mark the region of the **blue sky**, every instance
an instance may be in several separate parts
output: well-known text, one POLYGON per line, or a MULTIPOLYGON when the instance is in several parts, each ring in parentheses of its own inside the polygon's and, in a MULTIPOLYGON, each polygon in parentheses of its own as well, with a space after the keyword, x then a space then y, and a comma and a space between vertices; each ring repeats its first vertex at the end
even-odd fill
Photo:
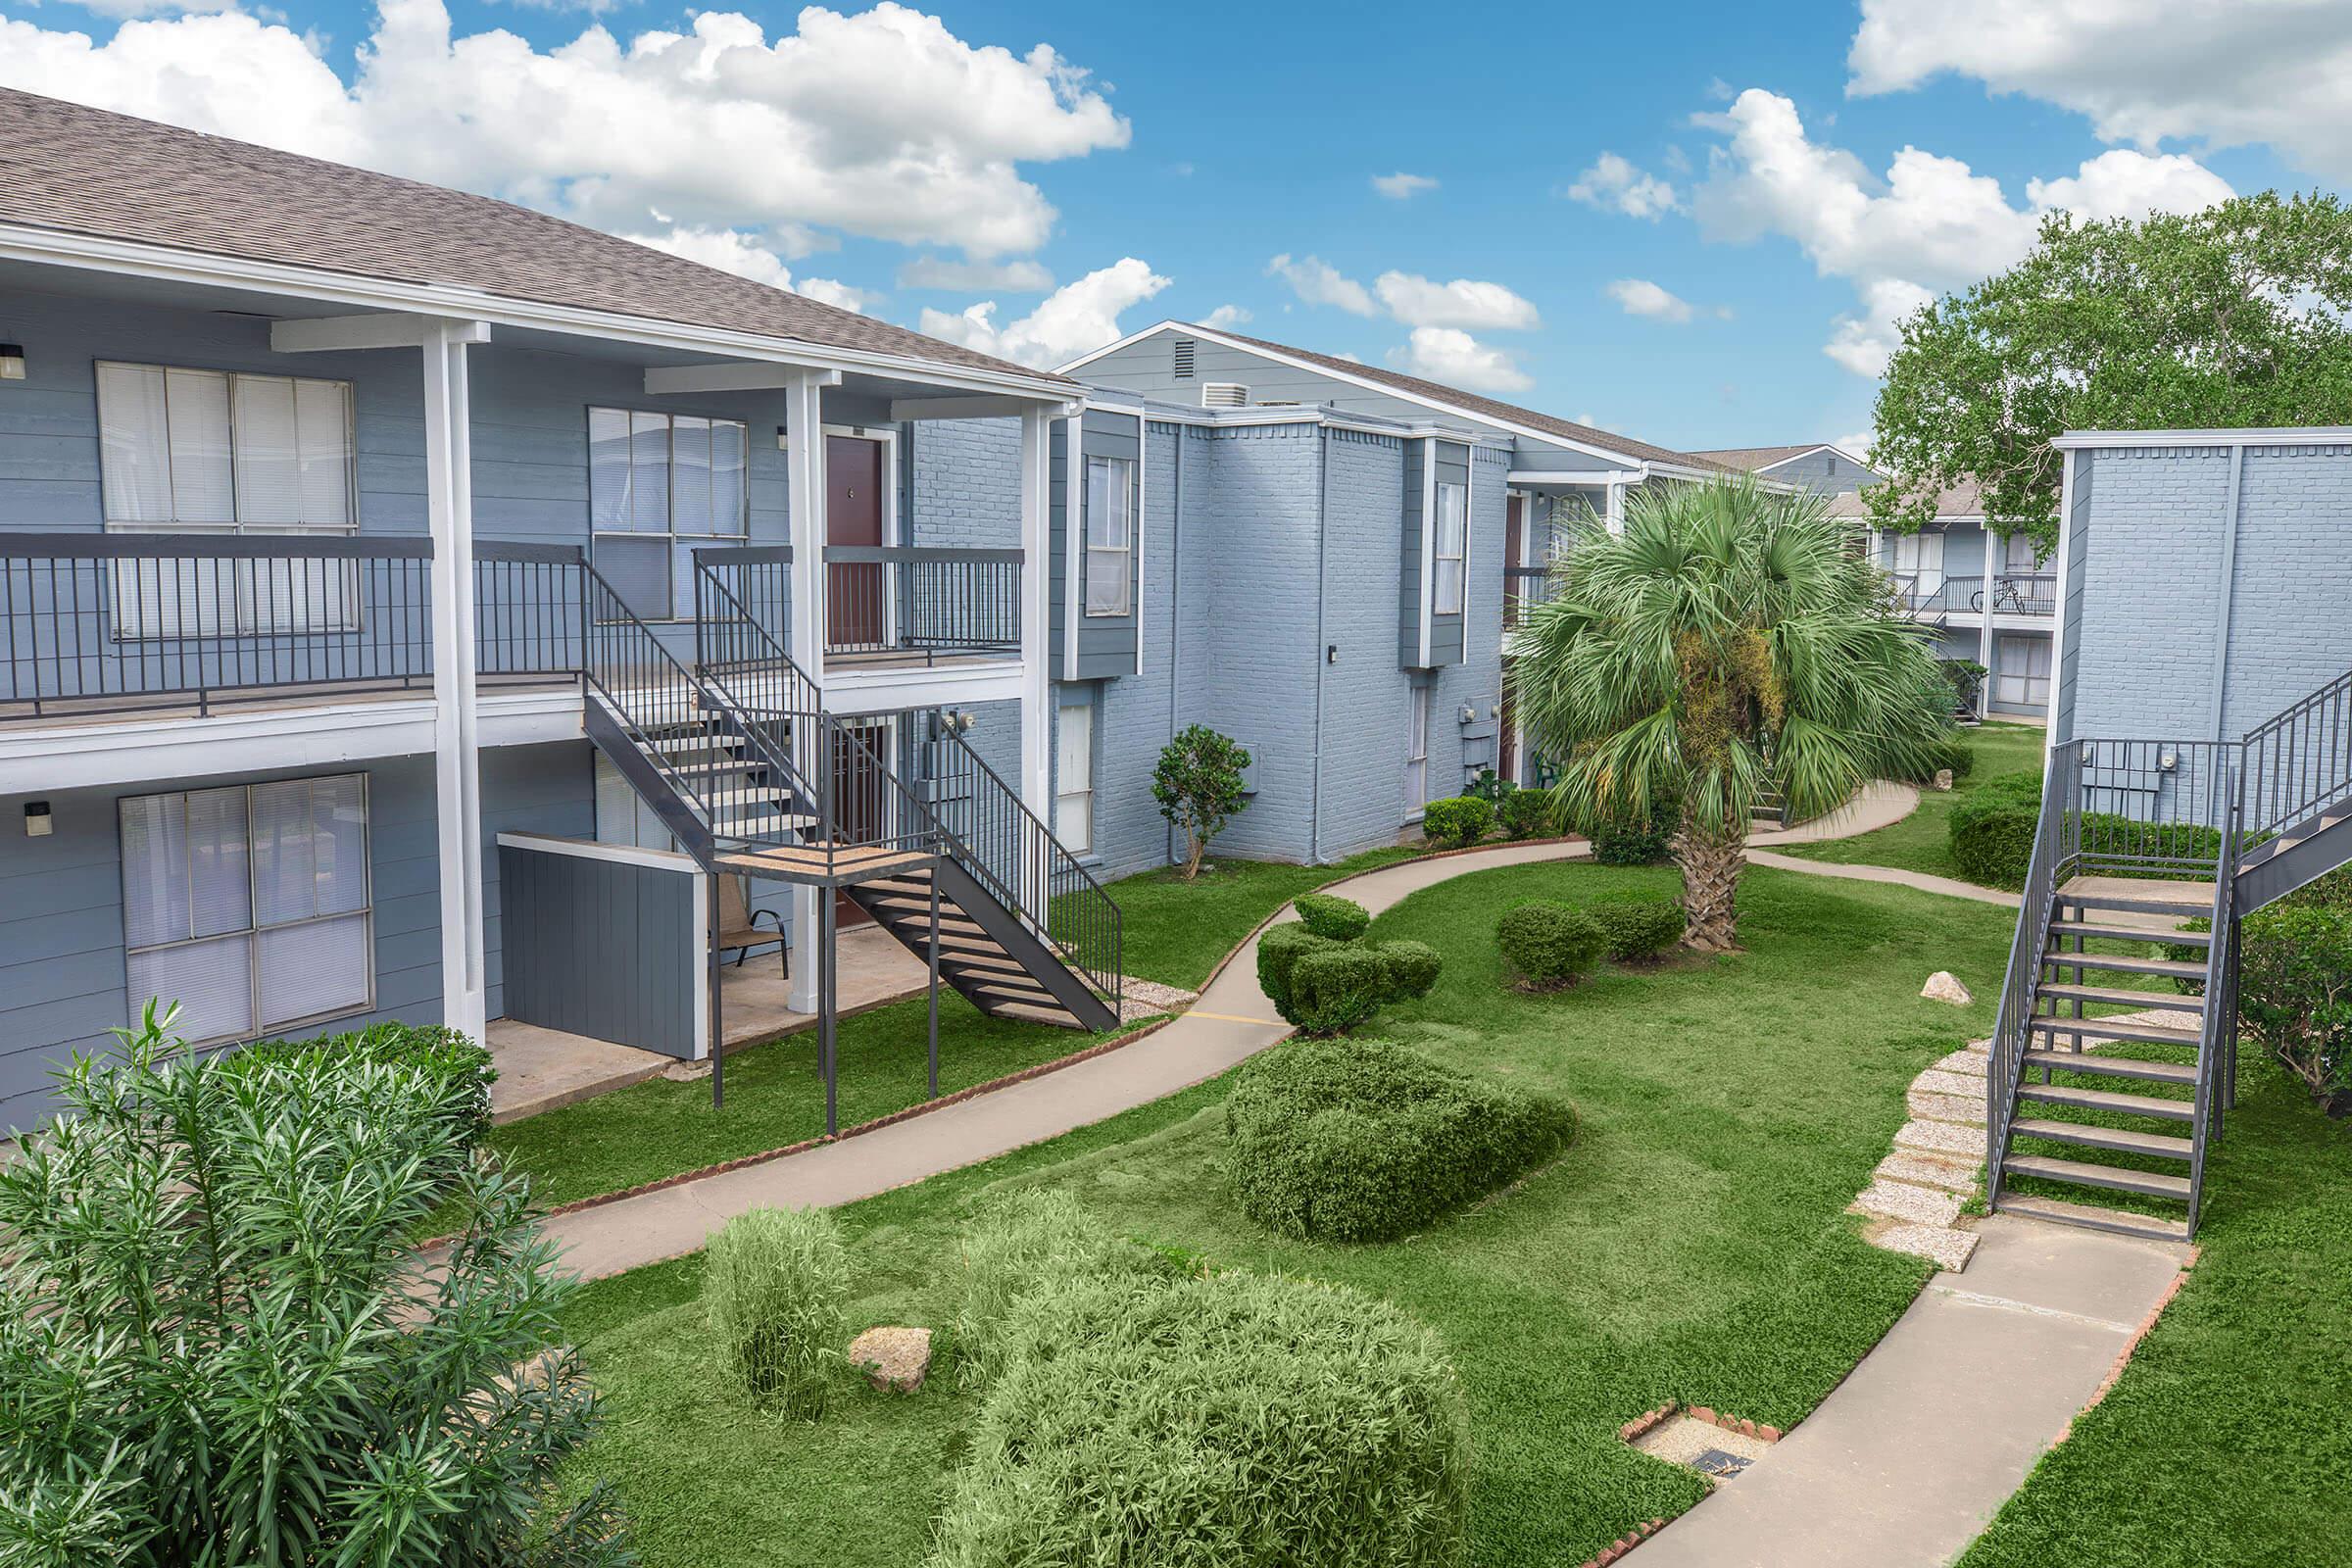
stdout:
POLYGON ((1878 366, 1903 310, 2014 260, 2046 208, 2110 215, 2200 206, 2232 189, 2334 187, 2352 161, 2352 6, 2297 0, 2183 0, 2124 10, 2097 0, 1864 0, 1861 5, 1495 8, 1432 20, 1428 8, 956 4, 829 12, 754 4, 697 13, 656 0, 577 6, 474 1, 0 0, 0 81, 518 199, 1014 357, 1047 364, 1123 329, 1224 311, 1243 331, 1465 382, 1545 410, 1683 448, 1854 437, 1866 430, 1878 366))

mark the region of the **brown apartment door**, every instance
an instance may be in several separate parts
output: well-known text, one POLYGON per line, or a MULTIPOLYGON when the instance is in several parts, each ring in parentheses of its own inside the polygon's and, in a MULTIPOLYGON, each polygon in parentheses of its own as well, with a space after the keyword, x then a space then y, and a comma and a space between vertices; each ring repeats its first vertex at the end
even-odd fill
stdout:
MULTIPOLYGON (((858 437, 828 435, 826 439, 827 503, 826 541, 829 546, 879 546, 886 543, 884 535, 884 442, 858 437)), ((881 564, 837 562, 826 566, 828 648, 840 650, 877 650, 886 646, 885 572, 881 564)))

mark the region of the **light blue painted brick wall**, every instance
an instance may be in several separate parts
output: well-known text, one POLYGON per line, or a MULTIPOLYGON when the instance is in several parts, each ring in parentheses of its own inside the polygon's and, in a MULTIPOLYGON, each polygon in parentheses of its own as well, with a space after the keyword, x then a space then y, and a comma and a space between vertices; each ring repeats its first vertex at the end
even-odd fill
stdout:
MULTIPOLYGON (((1406 443, 1397 437, 1337 430, 1326 432, 1329 540, 1321 585, 1326 643, 1339 645, 1339 662, 1321 666, 1323 766, 1316 837, 1324 859, 1396 841, 1409 808, 1404 792, 1409 678, 1396 658, 1406 443)), ((1464 606, 1475 614, 1475 595, 1464 606)))

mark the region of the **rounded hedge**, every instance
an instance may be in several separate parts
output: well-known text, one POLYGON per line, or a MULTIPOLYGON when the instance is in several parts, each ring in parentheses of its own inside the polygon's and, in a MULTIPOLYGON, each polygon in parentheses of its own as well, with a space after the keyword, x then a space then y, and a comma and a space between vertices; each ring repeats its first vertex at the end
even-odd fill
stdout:
POLYGON ((1068 1568, 1108 1563, 1153 1564, 1155 1568, 1222 1568, 1241 1563, 1345 1565, 1348 1568, 1456 1568, 1465 1560, 1470 1452, 1467 1408, 1457 1376, 1434 1334, 1392 1305, 1343 1287, 1233 1271, 1176 1279, 1078 1280, 1040 1296, 1026 1310, 1026 1339, 1041 1350, 1011 1365, 984 1396, 972 1425, 970 1449, 942 1515, 928 1568, 1068 1568))
POLYGON ((1392 1002, 1415 1000, 1425 996, 1432 990, 1442 970, 1442 956, 1433 947, 1417 941, 1396 940, 1378 944, 1376 949, 1386 965, 1387 987, 1385 1000, 1392 1002))
POLYGON ((1034 1298, 1087 1280, 1164 1277, 1174 1272, 1165 1256, 1110 1231, 1066 1190, 1021 1188, 993 1198, 963 1228, 960 1250, 963 1264, 953 1320, 957 1383, 965 1389, 984 1385, 1032 1351, 1026 1340, 1026 1309, 1034 1298))
POLYGON ((1592 905, 1584 911, 1602 931, 1607 956, 1618 962, 1640 962, 1660 958, 1680 942, 1688 927, 1686 911, 1672 899, 1592 905))
POLYGON ((1443 849, 1465 848, 1475 844, 1484 837, 1494 824, 1494 812, 1491 803, 1480 797, 1463 796, 1428 803, 1424 808, 1423 830, 1425 838, 1431 845, 1443 849))
POLYGON ((1297 1022, 1293 1014, 1292 982, 1295 965, 1304 955, 1341 946, 1330 939, 1316 935, 1302 923, 1281 923, 1268 928, 1259 936, 1257 950, 1257 972, 1260 988, 1284 1018, 1297 1022))
POLYGON ((2040 813, 2040 778, 2036 773, 2017 772, 1989 779, 1956 803, 1948 818, 1947 835, 1953 862, 1965 879, 1982 885, 2015 889, 2024 886, 2040 813))
POLYGON ((1498 807, 1499 822, 1507 839, 1519 841, 1544 836, 1556 831, 1557 812, 1549 792, 1538 789, 1519 789, 1503 796, 1498 807))
POLYGON ((1227 1103, 1228 1165, 1250 1216, 1287 1235, 1342 1242, 1379 1241, 1416 1231, 1554 1157, 1574 1131, 1574 1113, 1565 1104, 1465 1075, 1391 1042, 1298 1040, 1261 1054, 1243 1067, 1227 1103))
POLYGON ((1506 909, 1497 922, 1496 939, 1504 959, 1518 973, 1524 986, 1531 989, 1555 989, 1572 984, 1592 969, 1607 948, 1606 936, 1590 914, 1553 901, 1536 901, 1506 909))
POLYGON ((1351 942, 1362 935, 1371 922, 1371 915, 1363 906, 1342 897, 1324 894, 1304 894, 1296 899, 1294 905, 1302 925, 1315 935, 1339 942, 1351 942))
POLYGON ((1340 1033, 1370 1020, 1386 999, 1390 988, 1389 967, 1382 955, 1374 948, 1336 944, 1300 955, 1290 974, 1290 1007, 1283 1015, 1310 1036, 1340 1033))

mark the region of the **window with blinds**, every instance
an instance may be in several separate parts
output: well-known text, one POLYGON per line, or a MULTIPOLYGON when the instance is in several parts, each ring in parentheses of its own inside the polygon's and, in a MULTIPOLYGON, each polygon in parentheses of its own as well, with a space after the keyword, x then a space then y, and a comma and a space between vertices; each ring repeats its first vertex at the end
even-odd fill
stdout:
POLYGON ((1092 850, 1094 801, 1094 710, 1090 702, 1060 704, 1058 711, 1054 833, 1063 847, 1075 854, 1086 854, 1092 850))
POLYGON ((1088 457, 1085 508, 1085 614, 1102 616, 1124 616, 1131 611, 1134 532, 1133 483, 1134 464, 1130 459, 1088 457))
POLYGON ((1467 487, 1461 484, 1442 481, 1436 485, 1437 523, 1433 551, 1433 611, 1439 614, 1457 614, 1463 612, 1467 517, 1467 487))
MULTIPOLYGON (((347 535, 355 530, 353 403, 349 382, 102 362, 96 368, 100 429, 102 507, 111 532, 347 535)), ((354 564, 309 560, 230 562, 193 558, 122 564, 115 580, 117 635, 133 638, 347 630, 357 622, 354 564)))
POLYGON ((748 430, 742 421, 606 408, 588 410, 591 517, 597 568, 633 612, 645 619, 674 619, 692 612, 692 542, 744 538, 748 525, 748 430))
POLYGON ((119 805, 128 990, 132 1015, 151 998, 181 1004, 180 1036, 197 1044, 252 1039, 372 1005, 372 937, 365 777, 351 774, 122 799, 119 805))

